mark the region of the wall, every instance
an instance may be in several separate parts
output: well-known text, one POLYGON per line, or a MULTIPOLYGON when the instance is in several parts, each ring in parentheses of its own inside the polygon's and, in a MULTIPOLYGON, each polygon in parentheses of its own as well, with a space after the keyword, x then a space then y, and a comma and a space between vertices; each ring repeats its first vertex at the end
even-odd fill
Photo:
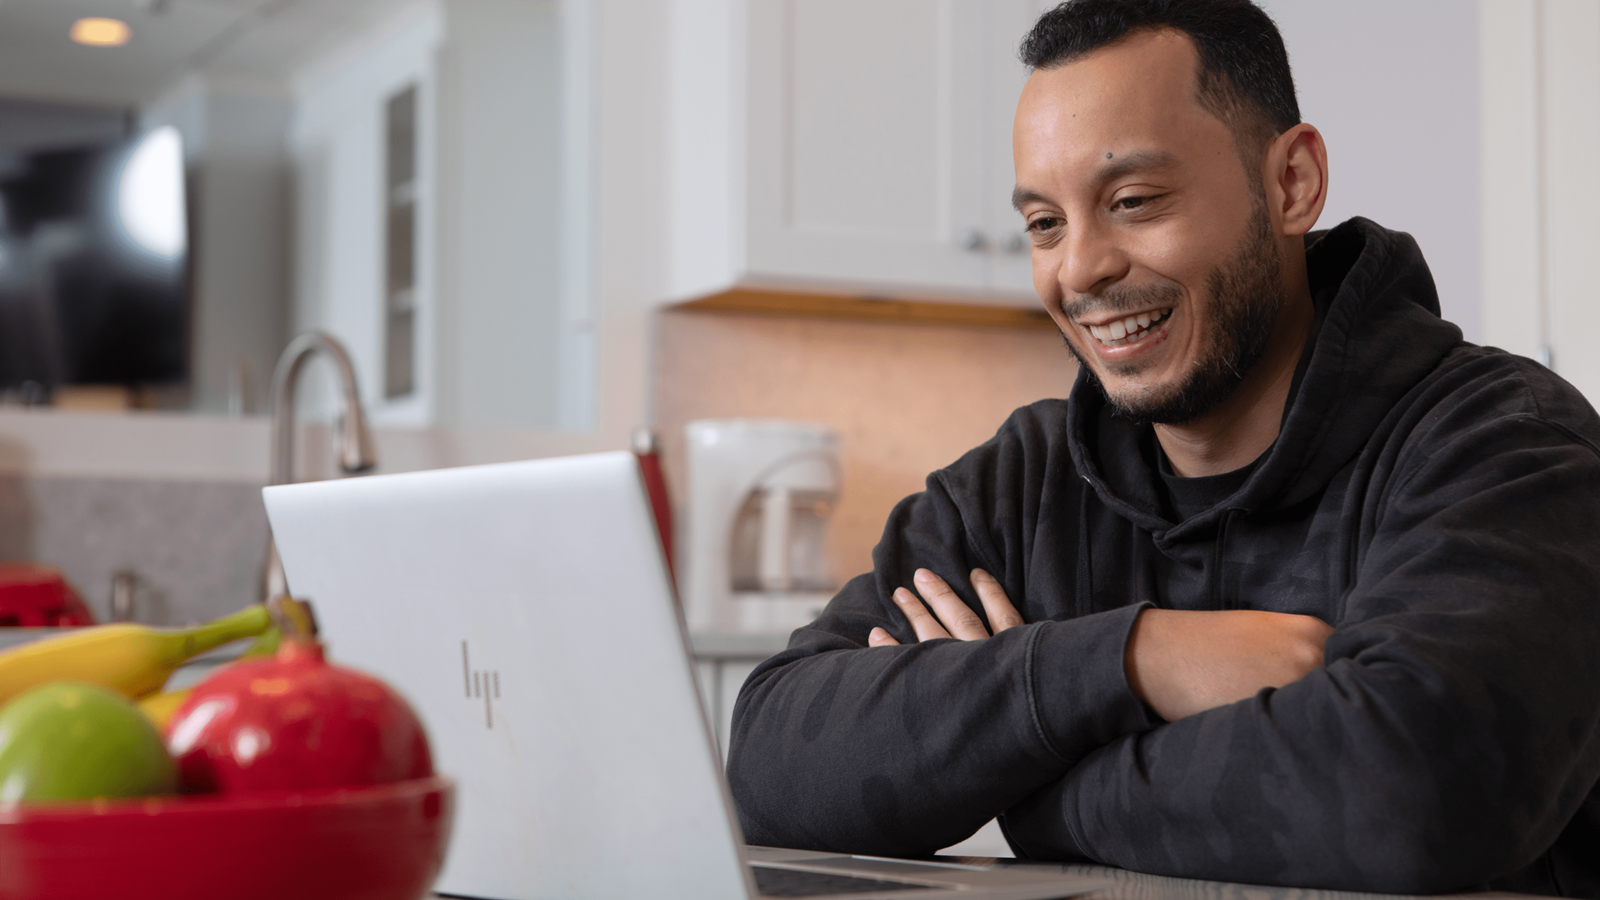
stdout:
POLYGON ((172 124, 183 135, 189 186, 192 307, 191 329, 192 367, 188 407, 197 413, 214 414, 264 409, 273 365, 285 341, 288 252, 288 164, 284 148, 290 101, 281 87, 272 84, 230 81, 199 75, 187 78, 139 114, 141 130, 172 124), (249 371, 241 384, 241 366, 249 371))
POLYGON ((1330 187, 1320 227, 1329 227, 1357 214, 1414 235, 1427 258, 1440 294, 1444 317, 1462 327, 1468 341, 1484 340, 1481 248, 1478 3, 1459 0, 1262 0, 1284 35, 1295 77, 1303 119, 1321 130, 1329 149, 1330 187))
POLYGON ((693 418, 774 417, 827 423, 840 431, 844 466, 842 495, 830 523, 829 563, 839 582, 871 568, 870 553, 895 502, 922 488, 926 475, 991 437, 1013 409, 1038 399, 1067 396, 1077 369, 1055 330, 991 329, 668 311, 657 315, 653 400, 670 490, 678 499, 687 495, 683 426, 693 418))

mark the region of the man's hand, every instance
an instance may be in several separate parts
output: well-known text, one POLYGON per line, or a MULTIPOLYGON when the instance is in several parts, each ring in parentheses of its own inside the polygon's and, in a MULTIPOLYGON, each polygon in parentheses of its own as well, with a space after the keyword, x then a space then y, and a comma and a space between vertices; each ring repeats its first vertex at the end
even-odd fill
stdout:
MULTIPOLYGON (((977 640, 991 636, 980 617, 962 601, 943 579, 927 569, 917 569, 913 577, 918 592, 933 610, 933 614, 906 588, 897 588, 893 596, 897 605, 910 622, 918 640, 955 637, 965 640, 977 640)), ((970 578, 995 633, 1022 624, 1023 620, 1009 600, 1003 588, 993 576, 981 569, 973 569, 970 578)), ((869 647, 894 646, 900 643, 881 627, 874 627, 868 636, 869 647)))
POLYGON ((1131 688, 1163 718, 1169 721, 1245 699, 1268 687, 1280 687, 1298 680, 1323 664, 1323 644, 1334 629, 1315 617, 1253 610, 1198 611, 1147 609, 1138 615, 1126 649, 1124 666, 1131 688))

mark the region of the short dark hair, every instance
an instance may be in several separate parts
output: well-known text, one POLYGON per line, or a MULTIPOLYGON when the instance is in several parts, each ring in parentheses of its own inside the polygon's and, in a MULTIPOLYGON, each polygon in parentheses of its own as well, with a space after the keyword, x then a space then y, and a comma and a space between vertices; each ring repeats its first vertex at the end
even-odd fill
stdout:
POLYGON ((1282 37, 1269 15, 1249 0, 1067 0, 1041 16, 1021 44, 1020 59, 1032 69, 1052 68, 1070 63, 1096 49, 1113 44, 1134 33, 1168 28, 1184 33, 1194 44, 1198 53, 1197 101, 1232 130, 1242 155, 1255 156, 1274 137, 1301 122, 1290 65, 1282 37))

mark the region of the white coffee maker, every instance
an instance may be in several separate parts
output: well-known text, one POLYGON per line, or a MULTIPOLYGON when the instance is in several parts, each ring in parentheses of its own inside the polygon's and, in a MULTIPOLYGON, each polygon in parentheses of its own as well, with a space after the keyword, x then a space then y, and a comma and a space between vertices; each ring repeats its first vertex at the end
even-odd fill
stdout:
POLYGON ((692 632, 785 632, 814 620, 835 590, 825 553, 826 526, 840 491, 840 468, 837 431, 823 425, 782 420, 726 419, 691 421, 686 427, 688 475, 685 539, 679 559, 686 615, 692 632))

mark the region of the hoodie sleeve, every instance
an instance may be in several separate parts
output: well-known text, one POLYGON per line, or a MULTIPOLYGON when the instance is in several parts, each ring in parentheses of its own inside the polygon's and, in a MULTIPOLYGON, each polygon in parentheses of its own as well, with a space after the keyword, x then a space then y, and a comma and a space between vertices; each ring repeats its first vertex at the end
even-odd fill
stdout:
POLYGON ((898 504, 874 553, 874 572, 850 580, 814 625, 796 631, 787 650, 760 665, 746 682, 736 703, 727 772, 746 840, 755 844, 900 856, 925 855, 962 840, 1011 805, 1061 777, 1086 754, 1125 733, 1151 727, 1157 722, 1126 683, 1123 652, 1138 606, 1060 621, 1061 591, 1049 585, 1023 585, 1030 530, 1061 456, 1050 457, 1040 424, 1021 411, 989 442, 928 479, 927 490, 898 504), (1029 623, 983 641, 934 640, 918 643, 890 597, 921 566, 939 573, 982 616, 967 574, 981 566, 1001 581, 1029 623), (868 648, 867 637, 874 625, 888 629, 904 646, 868 648))
POLYGON ((1294 684, 1141 733, 1121 734, 1080 761, 1067 775, 1011 808, 1003 823, 1017 850, 1034 858, 1085 858, 1141 871, 1238 882, 1423 894, 1480 885, 1528 866, 1551 846, 1600 778, 1600 461, 1591 442, 1533 415, 1514 415, 1457 429, 1435 428, 1430 439, 1401 451, 1390 490, 1373 484, 1353 530, 1354 580, 1321 667, 1294 684))

